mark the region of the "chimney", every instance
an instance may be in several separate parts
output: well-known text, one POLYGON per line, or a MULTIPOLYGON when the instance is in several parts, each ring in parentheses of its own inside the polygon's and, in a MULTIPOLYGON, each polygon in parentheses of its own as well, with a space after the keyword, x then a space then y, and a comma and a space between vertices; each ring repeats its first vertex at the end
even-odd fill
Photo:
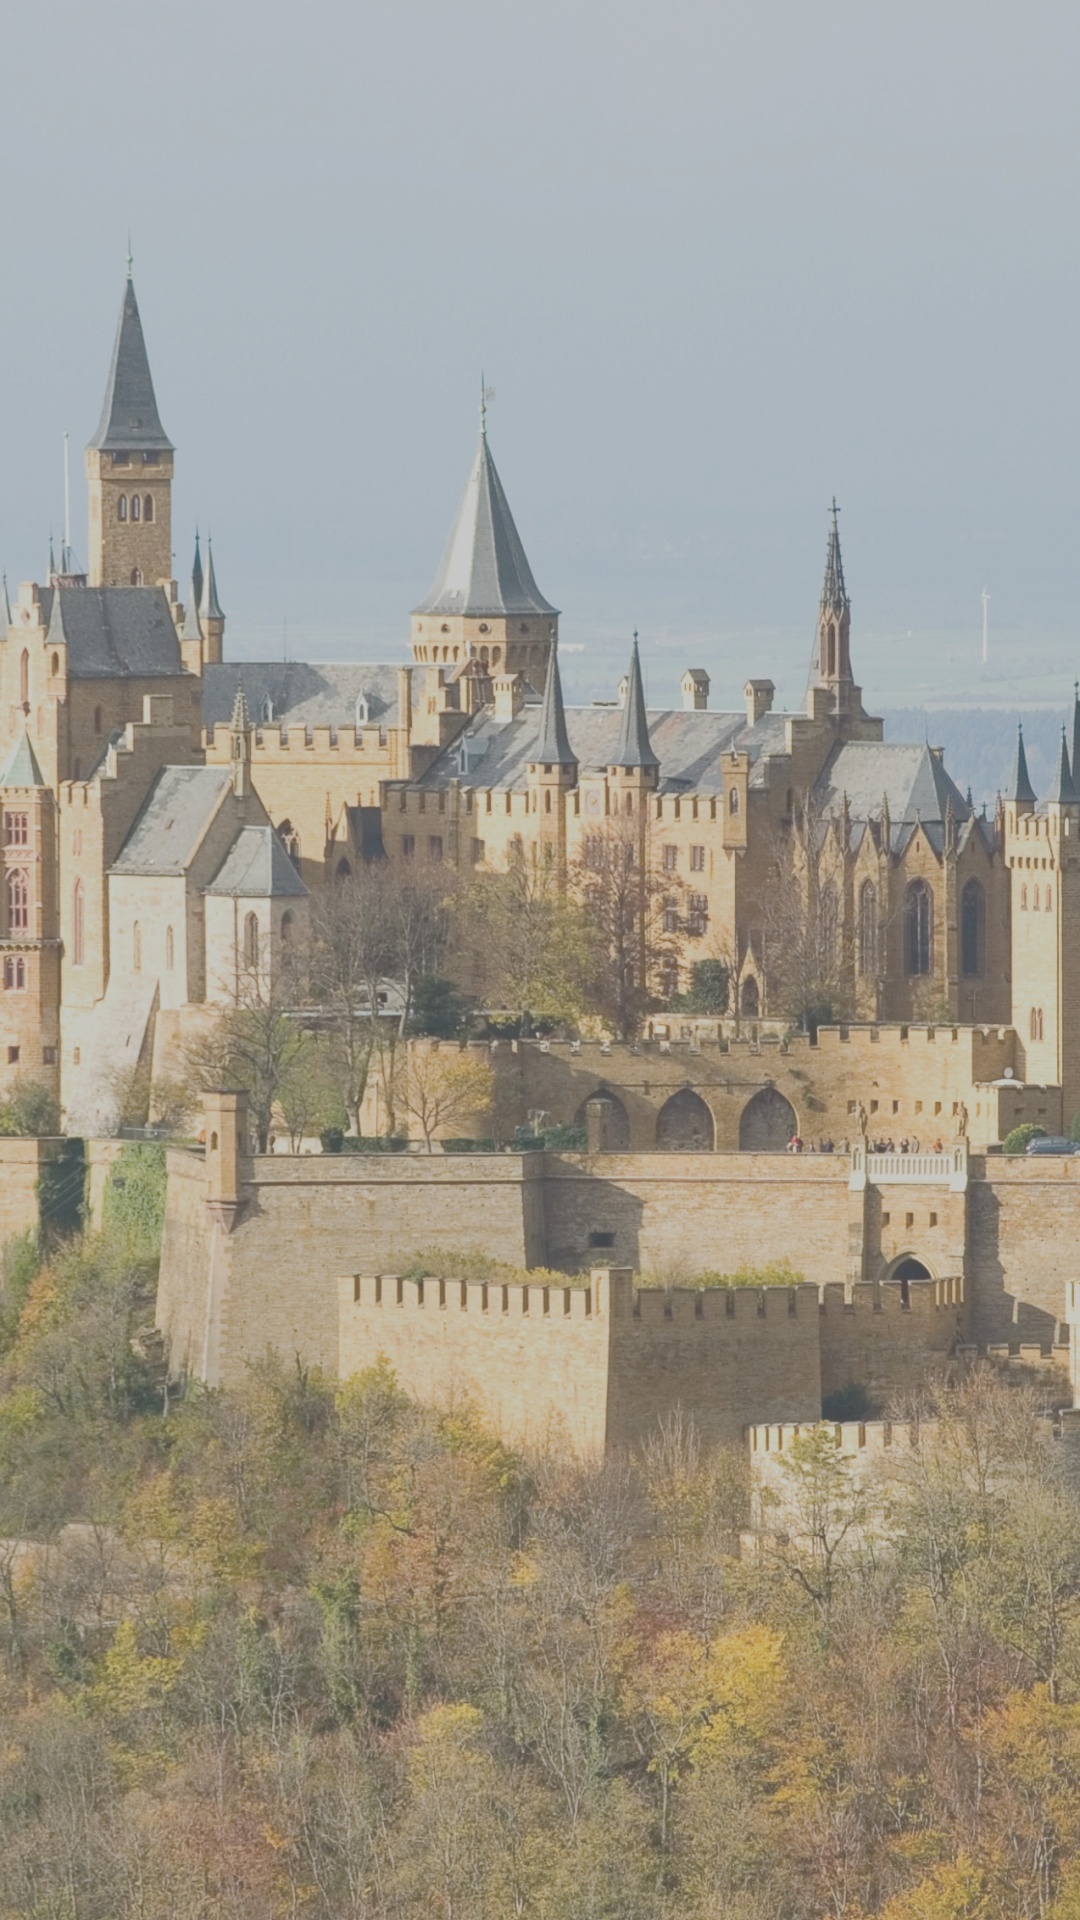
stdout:
POLYGON ((684 674, 680 682, 683 710, 707 710, 710 688, 710 678, 705 670, 698 668, 688 668, 684 674))
POLYGON ((770 679, 750 679, 744 687, 746 706, 747 725, 756 725, 764 715, 772 709, 775 693, 775 685, 770 679))

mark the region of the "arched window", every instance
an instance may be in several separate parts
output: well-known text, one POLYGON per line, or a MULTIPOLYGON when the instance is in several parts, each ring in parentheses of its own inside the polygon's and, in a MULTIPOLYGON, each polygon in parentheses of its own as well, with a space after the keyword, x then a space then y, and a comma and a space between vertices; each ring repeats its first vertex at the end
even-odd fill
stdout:
POLYGON ((26 965, 23 957, 7 956, 4 962, 4 986, 6 990, 23 991, 26 985, 26 965))
POLYGON ((94 733, 99 735, 102 731, 103 721, 103 709, 99 706, 94 709, 94 733))
POLYGON ((352 872, 351 865, 347 859, 341 858, 338 863, 335 872, 335 880, 340 883, 345 881, 351 878, 352 872))
POLYGON ((286 946, 291 938, 293 929, 293 915, 291 911, 286 911, 282 916, 280 927, 280 936, 282 944, 286 946))
POLYGON ((166 970, 171 972, 174 968, 175 948, 173 927, 169 925, 166 929, 165 942, 165 964, 166 970))
POLYGON ((1027 910, 1028 904, 1028 889, 1026 883, 1022 883, 1020 890, 1020 905, 1022 910, 1027 910))
POLYGON ((289 820, 285 819, 278 829, 278 833, 286 852, 294 866, 299 870, 300 862, 300 841, 298 833, 289 820))
POLYGON ((858 959, 860 975, 867 978, 876 976, 878 969, 878 926, 876 888, 868 879, 861 886, 859 898, 858 959))
POLYGON ((1039 1008, 1032 1008, 1029 1017, 1029 1037, 1032 1042, 1042 1041, 1044 1034, 1044 1027, 1043 1010, 1039 1008))
POLYGON ((272 723, 274 716, 273 701, 271 696, 268 692, 263 698, 261 706, 261 718, 264 724, 272 723))
POLYGON ((259 958, 259 931, 257 915, 253 912, 249 912, 245 918, 244 929, 244 960, 246 965, 250 967, 257 967, 259 958))
POLYGON ((969 977, 981 975, 985 967, 985 896, 983 887, 977 879, 970 879, 963 888, 961 899, 961 968, 964 975, 969 977))
POLYGON ((29 650, 23 649, 20 660, 20 701, 24 708, 29 705, 29 650))
POLYGON ((369 723, 370 708, 369 699, 365 692, 361 691, 356 698, 355 707, 355 727, 365 726, 369 723))
POLYGON ((742 983, 740 998, 740 1007, 742 1015, 755 1018, 759 1016, 760 1007, 760 999, 757 981, 753 976, 748 976, 742 983))
POLYGON ((29 885, 26 870, 14 869, 7 875, 8 932, 13 933, 24 932, 29 929, 29 885))
POLYGON ((84 894, 82 882, 77 880, 73 891, 73 930, 72 953, 73 965, 80 966, 84 965, 85 941, 85 927, 84 894))
POLYGON ((837 889, 834 883, 828 882, 821 890, 819 898, 819 955, 822 974, 827 978, 835 972, 838 956, 838 934, 839 900, 837 889))
POLYGON ((1036 883, 1033 892, 1033 911, 1040 911, 1040 888, 1038 883, 1036 883))
POLYGON ((132 569, 130 577, 130 584, 133 586, 142 586, 142 570, 136 567, 132 569))
POLYGON ((905 900, 905 957, 907 974, 915 976, 927 975, 932 972, 933 920, 933 901, 930 888, 924 880, 919 879, 909 883, 905 900))
POLYGON ((51 672, 53 676, 58 676, 60 669, 60 665, 59 654, 54 651, 51 657, 51 672))
POLYGON ((734 816, 739 814, 740 808, 740 801, 738 789, 732 788, 729 793, 728 807, 729 815, 734 816))
POLYGON ((144 497, 143 506, 143 517, 145 522, 152 522, 154 519, 154 499, 152 495, 148 494, 144 497))
POLYGON ((141 929, 140 923, 136 921, 133 925, 132 944, 132 954, 133 972, 141 972, 142 960, 142 952, 141 929))
POLYGON ((130 517, 133 522, 138 522, 141 518, 141 502, 140 498, 137 494, 132 496, 130 507, 130 517))
POLYGON ((126 522, 128 518, 128 506, 127 497, 122 494, 118 497, 117 508, 117 517, 119 522, 126 522))

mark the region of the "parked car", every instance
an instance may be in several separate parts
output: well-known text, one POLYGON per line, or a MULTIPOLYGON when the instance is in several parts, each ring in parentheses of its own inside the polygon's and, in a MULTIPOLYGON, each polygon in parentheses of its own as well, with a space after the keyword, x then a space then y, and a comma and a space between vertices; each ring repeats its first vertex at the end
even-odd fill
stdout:
POLYGON ((1080 1152, 1080 1144, 1062 1136, 1047 1136, 1032 1138, 1026 1149, 1026 1154, 1030 1156, 1053 1155, 1072 1155, 1080 1152))

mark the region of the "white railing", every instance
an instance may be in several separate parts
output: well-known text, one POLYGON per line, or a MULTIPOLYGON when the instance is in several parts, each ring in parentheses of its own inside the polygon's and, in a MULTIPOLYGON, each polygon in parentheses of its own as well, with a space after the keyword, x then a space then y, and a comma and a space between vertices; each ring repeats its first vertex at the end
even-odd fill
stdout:
POLYGON ((868 1152, 867 1157, 867 1177, 875 1185, 900 1183, 907 1184, 949 1184, 954 1172, 954 1156, 952 1152, 882 1153, 868 1152))

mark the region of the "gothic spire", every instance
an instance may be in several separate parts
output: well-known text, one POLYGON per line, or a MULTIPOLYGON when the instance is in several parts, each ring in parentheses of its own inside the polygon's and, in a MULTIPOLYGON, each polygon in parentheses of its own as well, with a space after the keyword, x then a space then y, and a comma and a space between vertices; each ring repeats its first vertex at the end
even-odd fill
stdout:
POLYGON ((12 625, 12 618, 6 571, 2 577, 2 606, 5 623, 5 630, 12 625))
MULTIPOLYGON (((1072 728, 1072 740, 1071 765, 1074 787, 1080 777, 1080 731, 1080 680, 1074 684, 1074 706, 1072 728)), ((1080 796, 1080 786, 1077 791, 1080 796)))
POLYGON ((218 601, 215 572, 212 551, 212 541, 208 535, 206 564, 199 607, 200 619, 204 622, 208 620, 224 620, 224 613, 218 601))
POLYGON ((1016 763, 1010 798, 1015 803, 1035 805, 1036 797, 1028 771, 1021 721, 1018 727, 1016 763))
POLYGON ((96 434, 89 444, 93 450, 172 452, 172 448, 160 421, 138 306, 129 269, 114 345, 101 418, 96 434))
POLYGON ((821 611, 840 615, 851 610, 846 590, 839 537, 838 520, 839 509, 834 495, 831 506, 825 570, 821 601, 821 611))
POLYGON ((1060 805, 1076 805, 1080 799, 1075 786, 1070 764, 1066 729, 1063 725, 1058 765, 1047 796, 1048 803, 1060 805))
POLYGON ((196 526, 195 535, 195 545, 191 576, 192 586, 192 596, 196 606, 200 604, 202 596, 204 573, 200 548, 200 538, 198 526, 196 526))
POLYGON ((490 450, 483 415, 476 453, 437 577, 429 593, 413 612, 500 618, 522 615, 549 615, 557 612, 538 591, 490 450))
POLYGON ((242 678, 238 678, 230 726, 230 731, 234 733, 249 731, 250 723, 243 686, 242 678))
POLYGON ((617 750, 612 765, 622 768, 658 769, 660 763, 650 743, 639 658, 638 639, 635 631, 628 681, 617 750))
POLYGON ((190 593, 186 607, 181 639, 191 641, 201 641, 203 637, 198 610, 198 595, 195 574, 193 569, 190 593))
POLYGON ((557 655, 554 644, 550 651, 538 741, 534 749, 535 762, 551 765, 569 766, 577 764, 568 736, 557 655))

